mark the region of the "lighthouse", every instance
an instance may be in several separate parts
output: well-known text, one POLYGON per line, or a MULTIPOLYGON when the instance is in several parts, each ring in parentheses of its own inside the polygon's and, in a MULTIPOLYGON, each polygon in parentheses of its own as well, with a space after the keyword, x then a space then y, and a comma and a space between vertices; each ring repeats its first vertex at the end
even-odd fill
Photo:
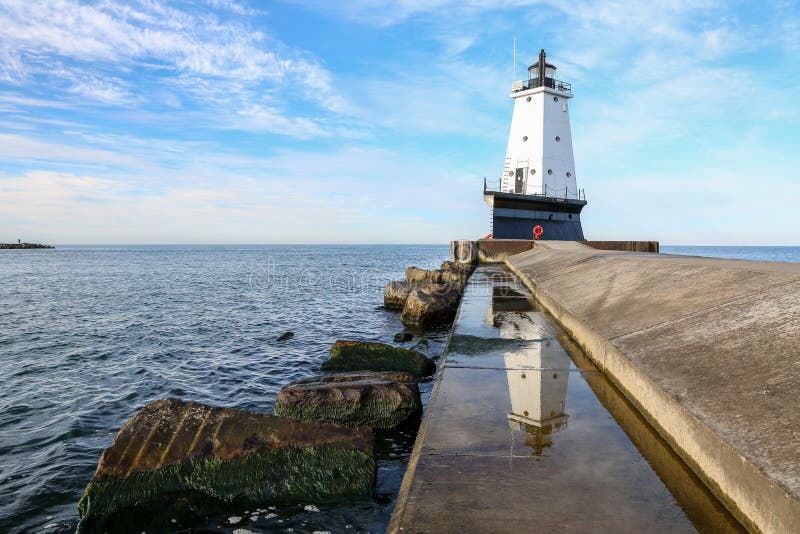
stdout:
POLYGON ((579 214, 586 204, 584 190, 578 189, 569 118, 569 101, 573 96, 570 84, 556 79, 556 66, 546 61, 545 51, 541 50, 537 62, 529 67, 527 80, 513 81, 510 96, 514 100, 514 105, 503 172, 501 178, 491 183, 484 181, 484 199, 491 210, 491 233, 494 239, 532 239, 535 226, 541 226, 541 239, 572 240, 584 240, 579 214))

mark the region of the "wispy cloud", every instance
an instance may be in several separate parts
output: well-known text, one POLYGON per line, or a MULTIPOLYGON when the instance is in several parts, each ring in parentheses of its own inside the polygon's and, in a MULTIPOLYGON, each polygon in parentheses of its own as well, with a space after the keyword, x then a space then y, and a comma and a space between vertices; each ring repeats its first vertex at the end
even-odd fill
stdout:
MULTIPOLYGON (((321 63, 309 53, 289 47, 248 23, 249 16, 258 12, 229 0, 209 2, 212 7, 222 8, 233 16, 224 16, 196 5, 178 9, 158 0, 142 0, 126 4, 107 2, 87 4, 73 0, 47 0, 40 2, 10 0, 0 5, 0 76, 17 87, 34 85, 60 95, 63 101, 81 105, 97 104, 146 107, 153 103, 152 95, 167 91, 181 91, 169 99, 176 108, 184 101, 191 101, 215 115, 246 116, 265 105, 261 95, 282 87, 291 87, 295 91, 281 91, 283 98, 303 98, 325 112, 338 113, 348 107, 344 97, 334 89, 331 76, 321 63)), ((264 130, 293 136, 300 129, 286 128, 287 123, 312 121, 289 116, 285 102, 278 106, 272 103, 269 116, 262 112, 256 118, 264 130)), ((302 128, 302 138, 321 129, 302 128)))

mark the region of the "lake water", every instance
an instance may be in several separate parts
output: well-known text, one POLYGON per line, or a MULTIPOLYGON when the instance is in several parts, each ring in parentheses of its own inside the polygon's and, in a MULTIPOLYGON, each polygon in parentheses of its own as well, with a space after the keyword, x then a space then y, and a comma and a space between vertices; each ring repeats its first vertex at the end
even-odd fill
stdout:
MULTIPOLYGON (((403 330, 398 314, 382 310, 383 287, 388 280, 400 279, 409 264, 432 269, 450 256, 448 246, 65 247, 49 250, 0 250, 0 504, 0 532, 73 532, 77 522, 76 504, 95 469, 101 453, 125 421, 148 402, 170 396, 271 414, 276 393, 289 381, 313 375, 335 339, 350 338, 391 342, 395 333, 403 330), (274 341, 284 331, 293 331, 296 337, 284 342, 274 341)), ((387 524, 415 436, 413 431, 380 438, 378 443, 379 473, 376 499, 319 507, 321 512, 307 512, 300 506, 278 507, 275 518, 247 526, 254 531, 280 527, 306 531, 334 529, 349 525, 358 530, 382 531, 387 524)), ((449 329, 427 333, 418 349, 436 359, 442 354, 449 329)), ((225 517, 213 517, 197 527, 210 531, 231 531, 225 517)), ((427 399, 431 383, 422 384, 423 400, 427 399)))
POLYGON ((734 259, 787 262, 800 262, 800 246, 794 246, 671 246, 661 246, 660 252, 668 254, 690 255, 734 259))
MULTIPOLYGON (((350 338, 391 342, 395 333, 403 330, 398 314, 382 310, 383 287, 388 280, 401 279, 407 265, 433 268, 449 256, 448 246, 178 246, 60 247, 54 250, 0 250, 0 496, 0 532, 73 532, 77 522, 76 504, 93 473, 99 457, 123 423, 148 402, 170 396, 271 414, 276 393, 288 381, 313 375, 335 339, 350 338), (295 331, 295 337, 285 342, 274 341, 284 331, 295 331)), ((319 506, 320 512, 306 511, 302 505, 277 507, 274 517, 247 524, 250 531, 288 530, 339 530, 383 531, 388 521, 415 436, 413 430, 379 437, 377 448, 379 465, 376 499, 319 506)), ((663 247, 662 252, 775 261, 800 261, 800 247, 663 247)), ((450 330, 444 327, 414 340, 417 349, 438 360, 450 330)), ((196 529, 213 532, 232 532, 225 515, 200 521, 196 529)), ((424 402, 430 393, 430 382, 422 384, 424 402)))

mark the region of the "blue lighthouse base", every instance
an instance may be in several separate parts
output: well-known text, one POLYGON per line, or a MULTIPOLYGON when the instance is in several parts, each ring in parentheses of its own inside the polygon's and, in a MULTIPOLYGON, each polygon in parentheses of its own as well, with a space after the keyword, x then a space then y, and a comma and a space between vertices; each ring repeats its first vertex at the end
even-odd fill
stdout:
POLYGON ((580 217, 581 211, 586 204, 586 200, 568 199, 560 199, 535 195, 524 195, 488 191, 483 194, 486 201, 492 209, 492 236, 496 239, 533 239, 533 230, 536 225, 543 227, 542 240, 571 240, 580 241, 584 240, 580 217))

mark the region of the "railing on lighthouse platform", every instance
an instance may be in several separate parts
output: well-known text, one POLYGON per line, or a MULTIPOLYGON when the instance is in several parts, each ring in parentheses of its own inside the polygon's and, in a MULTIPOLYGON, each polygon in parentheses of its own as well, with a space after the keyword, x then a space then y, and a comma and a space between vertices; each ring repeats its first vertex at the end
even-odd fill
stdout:
POLYGON ((512 92, 518 92, 541 87, 546 87, 570 95, 572 95, 571 83, 545 77, 543 82, 538 78, 533 78, 526 80, 520 80, 512 82, 512 92))
POLYGON ((522 196, 530 196, 563 200, 577 200, 586 201, 585 190, 581 188, 576 189, 549 187, 545 184, 542 186, 526 186, 526 193, 522 194, 511 191, 502 191, 502 179, 490 181, 484 176, 484 194, 489 193, 497 193, 510 194, 522 196))

